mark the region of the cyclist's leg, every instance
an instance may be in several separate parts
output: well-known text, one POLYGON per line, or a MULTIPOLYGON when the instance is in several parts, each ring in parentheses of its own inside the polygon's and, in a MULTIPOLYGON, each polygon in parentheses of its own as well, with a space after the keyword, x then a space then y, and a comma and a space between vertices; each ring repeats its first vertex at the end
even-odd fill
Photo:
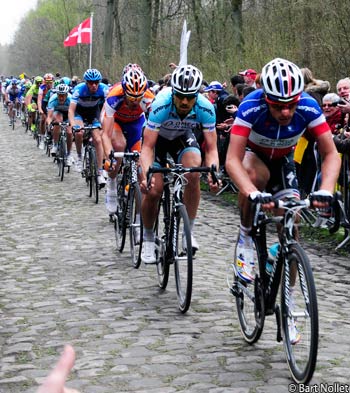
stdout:
MULTIPOLYGON (((103 162, 104 154, 102 141, 101 134, 101 130, 99 129, 95 129, 92 134, 94 146, 95 147, 98 171, 99 179, 99 183, 100 185, 105 184, 105 180, 103 177, 103 162)), ((100 122, 94 122, 94 125, 99 126, 101 126, 100 122)))
MULTIPOLYGON (((83 132, 82 130, 78 132, 75 132, 74 137, 75 144, 76 148, 77 156, 76 166, 76 170, 80 172, 82 169, 82 156, 83 136, 83 132)), ((84 127, 83 117, 76 113, 75 114, 74 119, 74 123, 70 125, 73 127, 74 126, 84 127)))
MULTIPOLYGON (((56 155, 57 151, 58 143, 60 132, 60 127, 57 125, 56 124, 53 128, 53 146, 51 150, 51 155, 56 155)), ((63 120, 62 117, 59 112, 54 112, 53 115, 53 122, 60 122, 63 120)))
MULTIPOLYGON (((243 165, 248 174, 251 181, 256 186, 259 191, 264 191, 270 177, 270 172, 266 165, 254 152, 250 151, 246 151, 243 161, 243 165)), ((252 217, 251 214, 251 207, 248 198, 239 193, 238 198, 238 202, 241 214, 241 225, 247 228, 251 228, 252 217)))

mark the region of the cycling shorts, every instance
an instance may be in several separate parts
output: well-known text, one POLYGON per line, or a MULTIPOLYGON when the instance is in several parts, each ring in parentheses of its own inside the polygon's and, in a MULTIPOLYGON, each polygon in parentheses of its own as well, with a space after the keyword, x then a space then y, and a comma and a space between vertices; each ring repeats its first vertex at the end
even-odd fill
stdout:
POLYGON ((114 130, 118 133, 122 132, 126 140, 127 144, 127 151, 131 152, 136 151, 141 152, 141 144, 142 128, 145 121, 143 115, 141 117, 131 122, 126 123, 122 123, 114 122, 114 130))
POLYGON ((167 161, 167 154, 169 154, 173 159, 175 163, 181 163, 182 156, 186 152, 192 151, 199 155, 201 155, 200 147, 192 131, 188 130, 186 133, 172 140, 166 139, 159 135, 156 143, 155 150, 155 162, 161 166, 165 166, 167 161))
POLYGON ((98 127, 102 128, 101 124, 98 118, 94 116, 94 114, 91 116, 82 116, 76 113, 75 114, 74 119, 82 121, 85 124, 90 124, 94 127, 98 127))
POLYGON ((64 122, 66 122, 68 119, 68 112, 54 111, 53 114, 54 116, 61 115, 62 117, 64 122))
MULTIPOLYGON (((300 194, 298 188, 298 182, 296 174, 296 169, 294 161, 294 152, 292 151, 280 159, 270 160, 265 156, 256 152, 254 152, 263 162, 269 170, 270 174, 270 178, 267 184, 265 191, 270 193, 278 198, 293 197, 300 199, 300 194)), ((247 148, 248 152, 252 150, 247 148)))

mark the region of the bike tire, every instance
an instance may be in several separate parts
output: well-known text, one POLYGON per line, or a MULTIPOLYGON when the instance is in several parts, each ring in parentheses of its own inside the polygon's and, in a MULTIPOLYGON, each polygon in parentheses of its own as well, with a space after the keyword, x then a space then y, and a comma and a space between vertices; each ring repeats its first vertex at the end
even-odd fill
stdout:
POLYGON ((193 260, 190 224, 186 208, 184 205, 180 205, 172 219, 177 221, 172 222, 172 228, 170 236, 171 242, 174 242, 172 249, 174 250, 173 261, 174 261, 175 279, 179 308, 182 313, 186 313, 190 306, 192 294, 193 270, 193 260), (185 237, 187 246, 187 252, 183 251, 183 236, 185 237), (172 232, 176 227, 176 232, 172 234, 172 232))
POLYGON ((154 231, 155 235, 156 255, 156 260, 158 283, 159 287, 163 290, 165 290, 167 286, 169 278, 170 266, 170 261, 167 254, 167 249, 169 233, 170 219, 170 192, 169 188, 164 188, 162 199, 159 202, 157 218, 155 224, 154 231))
POLYGON ((131 257, 134 268, 139 268, 141 261, 142 240, 143 234, 143 228, 141 216, 141 201, 142 199, 139 184, 135 183, 130 188, 128 196, 129 213, 128 214, 129 226, 130 248, 131 257))
POLYGON ((119 252, 123 252, 125 244, 126 239, 127 221, 127 205, 128 201, 125 195, 125 186, 127 182, 126 174, 121 167, 120 172, 121 176, 118 176, 119 181, 117 181, 117 201, 118 199, 117 211, 115 215, 115 222, 114 220, 116 242, 117 244, 117 248, 119 252))
POLYGON ((97 205, 99 201, 99 193, 98 174, 98 170, 96 153, 95 148, 91 148, 89 153, 90 167, 91 174, 90 193, 90 197, 94 196, 94 200, 97 205))
POLYGON ((231 291, 235 291, 236 308, 242 335, 247 343, 252 344, 258 341, 263 331, 265 318, 265 309, 263 295, 261 287, 261 275, 259 269, 260 264, 259 263, 258 247, 254 239, 253 247, 255 266, 255 279, 252 283, 247 283, 239 278, 236 271, 235 265, 237 257, 237 247, 239 238, 238 234, 234 255, 234 260, 230 267, 229 273, 233 278, 233 285, 231 291))
POLYGON ((290 246, 290 251, 287 255, 288 260, 283 271, 281 290, 281 317, 283 337, 283 342, 289 368, 295 382, 299 384, 306 384, 311 380, 316 366, 318 346, 318 336, 319 332, 316 290, 312 271, 309 259, 303 249, 297 243, 290 246), (291 316, 295 321, 301 337, 299 342, 292 344, 290 339, 289 326, 291 316), (290 299, 291 274, 290 270, 296 263, 297 269, 296 280, 293 293, 294 307, 289 307, 290 299))
POLYGON ((63 138, 62 138, 59 144, 59 158, 58 156, 59 163, 58 161, 59 167, 59 172, 60 180, 63 181, 64 177, 64 172, 66 160, 67 149, 66 140, 63 138))
POLYGON ((12 130, 16 129, 15 128, 15 115, 12 115, 12 121, 11 119, 12 125, 12 130))

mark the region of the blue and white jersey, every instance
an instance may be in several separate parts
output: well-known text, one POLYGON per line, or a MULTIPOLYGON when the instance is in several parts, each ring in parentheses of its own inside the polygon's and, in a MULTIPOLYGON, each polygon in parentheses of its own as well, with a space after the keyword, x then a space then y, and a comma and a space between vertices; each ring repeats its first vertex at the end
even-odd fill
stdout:
POLYGON ((71 101, 77 104, 76 111, 77 112, 83 111, 86 112, 86 110, 91 111, 97 110, 101 108, 108 94, 109 88, 106 84, 100 83, 96 92, 91 94, 86 83, 82 82, 75 87, 73 91, 71 101))
POLYGON ((17 85, 13 86, 12 84, 8 86, 7 85, 6 92, 8 94, 10 101, 14 101, 17 97, 18 99, 20 95, 20 89, 17 85))
POLYGON ((71 101, 71 94, 68 94, 66 99, 64 103, 62 104, 59 102, 57 92, 50 97, 47 107, 47 111, 52 110, 55 112, 68 113, 69 106, 71 101))
POLYGON ((293 150, 299 139, 307 129, 314 138, 329 130, 325 117, 316 100, 306 93, 302 93, 291 122, 285 126, 280 125, 276 119, 271 115, 262 89, 257 89, 246 96, 239 106, 235 120, 231 130, 232 134, 244 136, 248 138, 248 146, 254 151, 260 152, 271 159, 278 159, 284 156, 293 150))
POLYGON ((185 134, 188 130, 192 131, 194 135, 198 135, 199 132, 214 132, 215 130, 216 119, 214 106, 210 103, 208 99, 199 94, 192 109, 186 117, 181 119, 177 113, 176 108, 173 102, 172 90, 167 90, 163 92, 160 92, 152 103, 147 125, 148 128, 153 131, 159 132, 159 135, 168 140, 172 140, 180 136, 185 134))

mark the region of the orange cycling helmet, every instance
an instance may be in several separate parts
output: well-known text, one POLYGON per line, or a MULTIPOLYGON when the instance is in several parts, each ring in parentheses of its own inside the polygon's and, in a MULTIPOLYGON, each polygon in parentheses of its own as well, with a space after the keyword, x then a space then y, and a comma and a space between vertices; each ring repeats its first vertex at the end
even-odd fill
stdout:
POLYGON ((148 86, 147 79, 142 71, 136 68, 130 68, 124 75, 122 81, 122 86, 126 94, 134 97, 138 97, 143 96, 148 86))

